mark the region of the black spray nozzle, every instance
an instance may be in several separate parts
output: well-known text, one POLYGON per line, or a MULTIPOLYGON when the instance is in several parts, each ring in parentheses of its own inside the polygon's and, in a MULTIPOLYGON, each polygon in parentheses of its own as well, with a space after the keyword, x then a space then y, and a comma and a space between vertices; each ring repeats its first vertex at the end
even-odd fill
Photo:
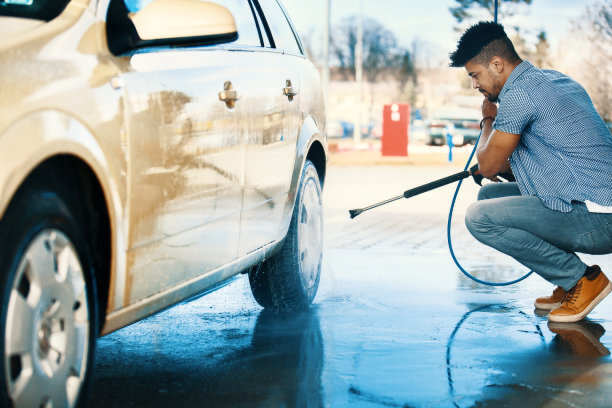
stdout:
POLYGON ((352 209, 354 210, 349 210, 350 218, 352 219, 361 214, 364 211, 361 209, 352 209))

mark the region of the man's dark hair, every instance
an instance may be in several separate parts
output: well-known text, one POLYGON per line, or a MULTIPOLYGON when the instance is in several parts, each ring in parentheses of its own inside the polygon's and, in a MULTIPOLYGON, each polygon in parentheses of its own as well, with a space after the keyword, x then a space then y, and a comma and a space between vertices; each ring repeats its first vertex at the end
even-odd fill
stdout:
POLYGON ((486 22, 482 21, 474 25, 467 29, 458 42, 456 51, 450 55, 451 62, 450 67, 463 67, 469 61, 476 57, 476 62, 486 66, 494 56, 498 56, 512 62, 520 61, 520 59, 512 43, 506 34, 502 25, 494 22, 486 22))

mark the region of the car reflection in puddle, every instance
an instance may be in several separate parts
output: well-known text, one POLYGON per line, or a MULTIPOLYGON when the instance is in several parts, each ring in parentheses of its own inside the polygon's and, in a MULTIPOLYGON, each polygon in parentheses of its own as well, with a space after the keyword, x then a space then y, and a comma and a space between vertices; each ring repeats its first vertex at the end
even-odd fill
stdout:
POLYGON ((253 306, 232 308, 230 303, 219 311, 205 302, 197 301, 181 305, 101 339, 93 393, 88 406, 101 407, 146 406, 150 407, 181 406, 273 407, 370 406, 406 407, 417 406, 491 407, 560 405, 565 406, 607 406, 605 399, 612 389, 610 359, 603 325, 588 319, 578 323, 548 324, 546 318, 512 302, 459 303, 446 310, 443 320, 417 315, 399 325, 388 326, 389 322, 400 322, 401 307, 390 308, 349 296, 338 302, 336 297, 325 298, 310 310, 293 316, 279 316, 253 306), (440 331, 435 337, 427 331, 440 331))
POLYGON ((156 354, 150 357, 143 349, 151 349, 153 345, 144 343, 161 343, 152 337, 152 330, 145 330, 144 339, 132 339, 124 333, 113 342, 114 348, 98 362, 97 372, 102 371, 106 378, 95 377, 95 388, 101 392, 93 392, 87 406, 100 407, 138 406, 157 407, 178 406, 193 407, 205 405, 210 406, 254 407, 265 406, 323 406, 321 379, 323 367, 323 342, 317 310, 313 310, 289 316, 278 315, 265 311, 239 316, 225 316, 218 322, 207 318, 210 329, 202 331, 197 343, 191 335, 189 345, 179 338, 183 330, 178 320, 175 327, 164 330, 161 346, 155 345, 156 354), (256 320, 249 342, 242 330, 222 328, 233 324, 227 322, 242 320, 238 326, 243 329, 245 321, 255 316, 256 320))

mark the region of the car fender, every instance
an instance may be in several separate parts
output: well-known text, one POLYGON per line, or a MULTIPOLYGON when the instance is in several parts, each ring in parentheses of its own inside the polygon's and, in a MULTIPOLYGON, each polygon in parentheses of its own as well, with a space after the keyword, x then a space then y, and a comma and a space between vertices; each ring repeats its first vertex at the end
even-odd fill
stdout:
POLYGON ((116 183, 117 177, 109 176, 113 170, 102 147, 91 131, 79 121, 64 112, 53 110, 43 110, 29 113, 15 121, 0 134, 0 145, 5 147, 0 150, 0 220, 17 190, 27 177, 39 164, 52 157, 59 155, 71 155, 77 157, 90 167, 101 185, 110 219, 111 235, 111 271, 108 310, 114 309, 121 301, 123 291, 120 286, 126 279, 118 279, 120 275, 125 275, 125 236, 121 192, 126 189, 116 183))
POLYGON ((313 143, 318 142, 323 146, 326 160, 328 156, 327 144, 323 134, 312 116, 306 117, 301 126, 297 142, 295 159, 290 188, 288 193, 288 197, 284 211, 283 222, 281 226, 281 240, 285 237, 288 231, 296 199, 300 179, 307 155, 313 143))

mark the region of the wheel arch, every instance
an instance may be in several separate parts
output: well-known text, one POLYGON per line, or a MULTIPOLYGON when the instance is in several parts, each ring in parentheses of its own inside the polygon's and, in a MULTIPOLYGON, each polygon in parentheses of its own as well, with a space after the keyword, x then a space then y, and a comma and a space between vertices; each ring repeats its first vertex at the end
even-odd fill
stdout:
POLYGON ((92 245, 92 261, 96 281, 100 315, 99 323, 103 325, 107 311, 112 309, 114 302, 114 291, 119 249, 121 239, 118 233, 120 205, 119 190, 111 181, 109 166, 102 148, 91 132, 77 120, 62 112, 52 111, 41 111, 27 115, 16 122, 0 135, 0 143, 11 148, 0 151, 0 221, 16 196, 30 185, 51 182, 76 186, 70 190, 79 198, 79 211, 90 225, 94 238, 92 245))
POLYGON ((13 199, 28 188, 36 186, 48 186, 58 191, 68 203, 80 223, 87 226, 86 235, 91 237, 91 257, 96 288, 96 292, 99 308, 99 319, 100 325, 97 329, 99 333, 104 321, 109 299, 111 260, 110 218, 101 184, 91 168, 82 160, 75 156, 67 154, 59 154, 48 158, 41 162, 28 174, 14 194, 13 199), (67 186, 77 186, 71 190, 57 188, 59 182, 67 186))
POLYGON ((296 159, 294 165, 291 188, 292 198, 294 201, 300 176, 306 160, 312 161, 317 170, 322 187, 323 186, 326 174, 328 150, 326 141, 321 130, 312 116, 307 116, 303 122, 299 135, 296 150, 296 159))
POLYGON ((328 154, 326 141, 316 122, 312 116, 308 116, 304 121, 300 130, 297 143, 293 172, 288 198, 284 212, 283 223, 281 226, 281 233, 279 240, 283 240, 288 231, 297 195, 300 179, 306 160, 311 160, 316 167, 321 187, 323 187, 327 169, 327 158, 328 154))
POLYGON ((318 140, 314 140, 311 145, 306 156, 306 160, 310 160, 314 165, 317 171, 321 187, 322 189, 325 181, 327 162, 327 158, 325 150, 322 143, 318 140))

